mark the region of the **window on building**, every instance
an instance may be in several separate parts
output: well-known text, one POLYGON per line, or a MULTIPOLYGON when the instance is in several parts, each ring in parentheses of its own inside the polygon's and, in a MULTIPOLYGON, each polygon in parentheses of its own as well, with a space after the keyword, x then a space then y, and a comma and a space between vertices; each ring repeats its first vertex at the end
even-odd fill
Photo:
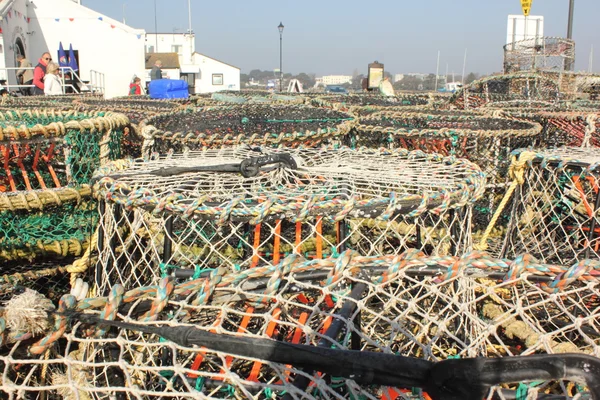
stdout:
POLYGON ((182 45, 171 45, 172 49, 171 51, 175 53, 180 54, 182 53, 182 45))
POLYGON ((212 74, 212 85, 223 85, 223 74, 212 74))

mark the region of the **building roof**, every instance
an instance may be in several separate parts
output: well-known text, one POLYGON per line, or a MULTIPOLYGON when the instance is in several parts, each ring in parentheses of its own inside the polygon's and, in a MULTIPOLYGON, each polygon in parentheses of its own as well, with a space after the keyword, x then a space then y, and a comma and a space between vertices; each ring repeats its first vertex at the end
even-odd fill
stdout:
POLYGON ((145 69, 151 69, 154 65, 157 60, 162 60, 162 69, 180 69, 179 57, 177 53, 171 52, 173 53, 146 53, 145 60, 145 69))
POLYGON ((239 70, 240 68, 227 63, 221 61, 214 58, 198 52, 194 52, 193 54, 197 54, 203 57, 205 57, 223 64, 235 68, 239 70))

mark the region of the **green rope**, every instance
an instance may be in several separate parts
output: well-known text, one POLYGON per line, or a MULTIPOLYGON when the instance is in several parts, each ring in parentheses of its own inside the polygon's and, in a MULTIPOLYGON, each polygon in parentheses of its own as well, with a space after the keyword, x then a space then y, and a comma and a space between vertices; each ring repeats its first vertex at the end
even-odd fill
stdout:
POLYGON ((94 226, 98 221, 98 215, 94 202, 87 202, 79 205, 75 204, 67 204, 59 207, 55 207, 32 213, 18 212, 6 212, 0 213, 0 248, 10 248, 14 249, 32 247, 36 246, 40 242, 45 244, 65 240, 77 240, 81 242, 90 237, 94 226))

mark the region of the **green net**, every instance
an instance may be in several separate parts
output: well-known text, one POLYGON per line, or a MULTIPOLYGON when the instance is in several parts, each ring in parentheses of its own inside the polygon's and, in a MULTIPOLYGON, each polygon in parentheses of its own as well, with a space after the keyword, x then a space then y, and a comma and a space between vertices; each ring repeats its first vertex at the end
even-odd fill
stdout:
POLYGON ((50 259, 80 256, 87 248, 97 221, 95 206, 88 184, 94 171, 108 160, 114 160, 122 157, 122 141, 124 129, 129 123, 125 116, 108 112, 82 113, 71 111, 31 110, 22 111, 13 110, 0 114, 0 211, 0 260, 8 261, 50 259))
POLYGON ((26 252, 50 254, 57 256, 78 255, 73 253, 82 253, 81 248, 77 248, 77 241, 82 244, 89 241, 98 220, 96 208, 93 202, 89 201, 81 204, 70 204, 53 207, 32 213, 24 211, 0 213, 0 259, 10 259, 21 251, 26 252))

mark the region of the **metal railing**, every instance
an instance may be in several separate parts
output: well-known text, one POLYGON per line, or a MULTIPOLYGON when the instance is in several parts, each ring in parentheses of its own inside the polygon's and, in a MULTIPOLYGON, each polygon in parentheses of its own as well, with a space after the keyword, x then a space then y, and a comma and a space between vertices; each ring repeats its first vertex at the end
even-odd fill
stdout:
MULTIPOLYGON (((63 94, 67 92, 67 89, 72 89, 74 93, 87 93, 104 94, 105 82, 103 73, 93 70, 90 71, 90 81, 84 83, 71 67, 60 67, 61 74, 59 77, 63 94), (68 84, 64 77, 68 73, 72 78, 68 84)), ((23 89, 32 88, 36 85, 16 84, 9 84, 7 78, 7 83, 1 85, 1 88, 11 92, 11 89, 22 93, 23 89)), ((8 77, 10 71, 15 71, 26 70, 34 71, 35 67, 5 67, 0 69, 0 71, 4 71, 6 76, 8 77)))

